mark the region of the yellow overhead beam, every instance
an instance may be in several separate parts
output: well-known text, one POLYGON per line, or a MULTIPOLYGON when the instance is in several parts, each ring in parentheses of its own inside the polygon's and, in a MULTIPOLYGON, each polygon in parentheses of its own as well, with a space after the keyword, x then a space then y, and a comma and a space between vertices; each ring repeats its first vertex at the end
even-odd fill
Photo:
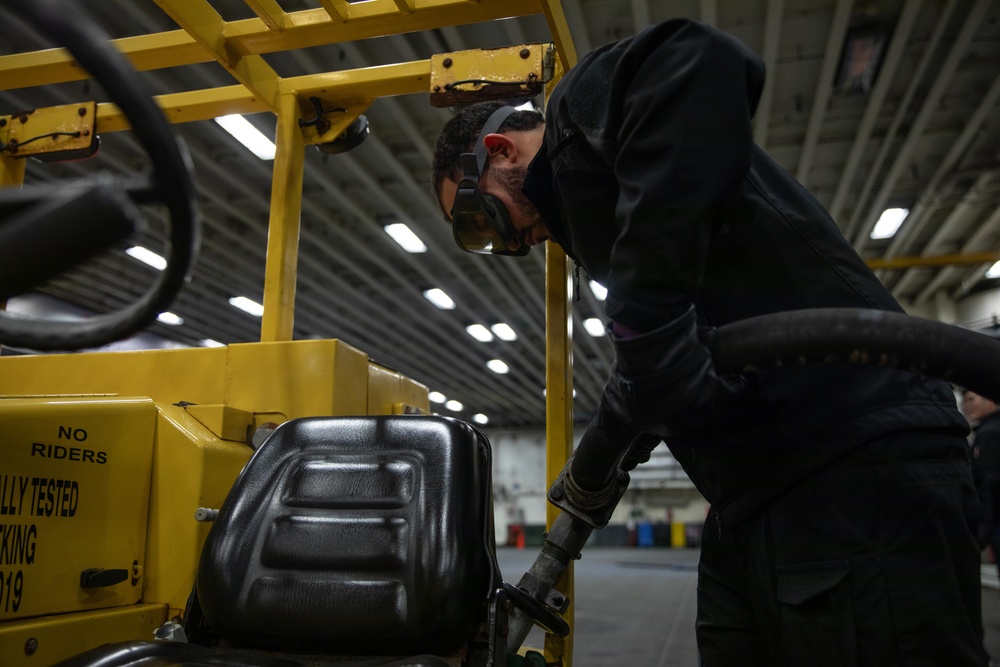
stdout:
POLYGON ((156 4, 184 29, 241 83, 260 98, 273 111, 277 112, 277 96, 279 76, 264 60, 262 56, 254 54, 239 54, 232 49, 224 34, 224 29, 227 24, 206 0, 156 0, 156 4))
POLYGON ((225 30, 226 42, 240 54, 267 53, 322 45, 466 24, 491 21, 509 17, 538 14, 541 8, 538 0, 482 0, 473 3, 466 0, 413 0, 413 13, 401 12, 395 0, 371 0, 364 2, 347 4, 347 20, 334 19, 325 6, 343 9, 343 3, 326 1, 324 8, 286 13, 284 29, 280 32, 268 30, 261 19, 248 19, 226 23, 225 30))
POLYGON ((965 253, 958 253, 928 256, 916 256, 898 257, 887 259, 874 259, 866 260, 867 265, 873 270, 892 269, 903 269, 919 267, 937 267, 949 265, 966 265, 990 263, 1000 261, 1000 251, 965 253))
POLYGON ((430 59, 405 63, 284 78, 280 80, 279 89, 282 94, 294 92, 301 101, 313 96, 329 101, 337 101, 346 106, 382 97, 414 93, 429 93, 431 65, 430 59))
MULTIPOLYGON (((401 12, 396 0, 372 0, 362 3, 349 3, 344 0, 319 0, 323 8, 283 14, 283 28, 274 32, 262 18, 255 18, 225 23, 221 35, 228 50, 239 55, 259 54, 438 28, 536 14, 542 10, 539 0, 482 0, 474 3, 467 0, 412 0, 413 13, 401 12)), ((183 29, 111 40, 112 44, 127 57, 137 70, 146 71, 209 62, 217 55, 217 43, 210 49, 183 29)), ((0 91, 86 79, 88 75, 65 49, 49 49, 40 51, 0 56, 0 91)), ((173 4, 186 12, 188 3, 174 0, 173 4)), ((557 42, 561 49, 573 45, 560 37, 557 42)), ((204 29, 214 31, 218 26, 210 20, 204 29)), ((565 21, 549 19, 555 30, 565 21)), ((549 13, 554 11, 561 16, 561 9, 548 8, 549 13)))
MULTIPOLYGON (((163 111, 168 121, 172 124, 210 119, 231 114, 251 114, 272 110, 264 102, 241 85, 234 85, 225 87, 157 96, 154 98, 163 111)), ((108 103, 98 104, 97 119, 98 133, 106 133, 127 130, 130 126, 124 115, 116 105, 108 103)))
MULTIPOLYGON (((427 92, 430 78, 430 59, 407 63, 284 78, 279 81, 279 94, 292 93, 298 96, 304 115, 311 115, 313 109, 305 101, 311 96, 318 96, 328 102, 336 102, 344 106, 365 106, 378 97, 427 92)), ((240 84, 216 88, 161 95, 154 98, 172 124, 210 119, 229 114, 249 114, 270 111, 269 105, 240 84)), ((130 129, 128 121, 116 105, 102 102, 97 109, 97 125, 99 132, 106 133, 130 129)))
POLYGON ((276 0, 245 0, 246 3, 269 28, 273 30, 279 30, 283 29, 285 13, 276 0))
POLYGON ((348 18, 350 5, 348 0, 318 0, 320 5, 334 21, 341 22, 345 22, 348 18))
MULTIPOLYGON (((38 51, 0 56, 0 90, 9 90, 85 79, 89 77, 66 49, 57 48, 38 51)), ((112 40, 112 44, 129 59, 135 70, 144 71, 211 61, 213 57, 183 30, 164 32, 112 40)))

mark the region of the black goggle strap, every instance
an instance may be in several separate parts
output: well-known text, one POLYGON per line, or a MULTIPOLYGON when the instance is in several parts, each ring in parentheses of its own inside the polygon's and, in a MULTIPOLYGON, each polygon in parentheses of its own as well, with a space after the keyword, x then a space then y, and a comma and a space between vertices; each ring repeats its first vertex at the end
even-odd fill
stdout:
POLYGON ((477 182, 485 167, 488 156, 484 140, 487 135, 497 132, 502 125, 511 114, 518 110, 514 107, 510 106, 504 106, 493 112, 484 125, 477 139, 474 150, 474 154, 476 159, 477 177, 477 182))
POLYGON ((487 163, 488 155, 484 140, 487 135, 497 132, 509 116, 517 110, 514 106, 504 106, 493 112, 484 125, 475 143, 473 153, 462 153, 460 157, 462 172, 462 176, 459 188, 467 188, 471 186, 478 194, 478 183, 487 163))

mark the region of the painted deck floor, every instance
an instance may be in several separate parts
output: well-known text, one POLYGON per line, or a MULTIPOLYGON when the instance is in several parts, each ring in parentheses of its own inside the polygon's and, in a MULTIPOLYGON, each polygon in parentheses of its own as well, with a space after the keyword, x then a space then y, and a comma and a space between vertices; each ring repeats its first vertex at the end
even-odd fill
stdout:
MULTIPOLYGON (((573 655, 573 667, 696 667, 700 665, 694 634, 698 549, 588 547, 575 566, 575 628, 573 655)), ((995 565, 983 565, 983 613, 987 650, 994 658, 990 664, 1000 666, 1000 586, 995 565)), ((530 566, 538 548, 517 549, 502 546, 497 553, 504 578, 515 583, 530 566)), ((542 647, 542 634, 536 627, 524 644, 529 647, 542 647)))

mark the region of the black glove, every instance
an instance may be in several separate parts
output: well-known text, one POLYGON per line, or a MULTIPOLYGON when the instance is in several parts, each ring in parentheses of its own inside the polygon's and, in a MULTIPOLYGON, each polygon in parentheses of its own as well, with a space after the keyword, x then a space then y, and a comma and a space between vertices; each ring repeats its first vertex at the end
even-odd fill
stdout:
POLYGON ((695 311, 693 305, 682 315, 658 329, 630 338, 611 337, 616 351, 616 360, 604 389, 595 424, 601 425, 608 423, 625 422, 636 433, 654 434, 663 438, 692 429, 710 426, 728 417, 727 412, 734 400, 744 391, 745 383, 741 377, 721 377, 716 373, 709 350, 700 340, 695 311))
POLYGON ((613 414, 605 413, 602 420, 595 419, 582 437, 568 465, 570 475, 579 487, 587 491, 598 491, 603 489, 614 480, 614 475, 619 468, 628 471, 649 460, 651 452, 662 440, 659 436, 637 432, 626 422, 618 420, 613 414))
POLYGON ((632 441, 624 458, 620 464, 620 469, 627 471, 631 471, 639 465, 648 462, 651 456, 651 452, 664 440, 659 435, 646 433, 639 433, 632 441))

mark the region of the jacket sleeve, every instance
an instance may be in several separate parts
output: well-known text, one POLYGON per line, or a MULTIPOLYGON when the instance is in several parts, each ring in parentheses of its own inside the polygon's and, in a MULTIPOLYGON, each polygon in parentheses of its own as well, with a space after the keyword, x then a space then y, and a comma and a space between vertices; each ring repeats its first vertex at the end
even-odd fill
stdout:
POLYGON ((608 91, 609 111, 604 137, 613 144, 604 148, 620 188, 616 211, 617 238, 611 253, 607 315, 613 320, 638 331, 652 330, 683 313, 691 304, 702 279, 708 246, 725 209, 749 168, 753 140, 751 120, 764 83, 763 63, 733 38, 695 22, 677 20, 655 26, 635 37, 621 54, 613 70, 608 91))

